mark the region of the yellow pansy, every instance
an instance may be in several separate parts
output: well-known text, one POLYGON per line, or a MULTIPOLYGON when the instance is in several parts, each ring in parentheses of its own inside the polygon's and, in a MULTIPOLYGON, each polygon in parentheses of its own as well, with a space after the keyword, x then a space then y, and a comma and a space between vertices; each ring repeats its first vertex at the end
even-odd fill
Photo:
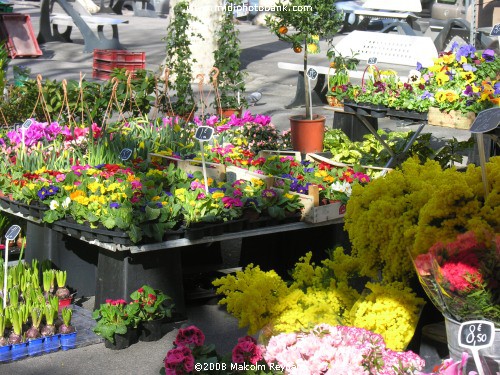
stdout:
POLYGON ((436 80, 438 84, 438 85, 442 86, 443 85, 450 80, 449 75, 444 72, 439 72, 436 76, 436 80))
POLYGON ((212 196, 213 199, 216 199, 224 197, 224 193, 220 192, 221 191, 217 191, 213 193, 212 196))

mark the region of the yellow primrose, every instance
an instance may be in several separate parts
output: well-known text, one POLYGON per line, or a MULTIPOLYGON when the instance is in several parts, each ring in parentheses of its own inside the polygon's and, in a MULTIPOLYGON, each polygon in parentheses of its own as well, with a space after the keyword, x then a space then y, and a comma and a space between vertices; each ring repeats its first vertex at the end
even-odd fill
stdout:
POLYGON ((40 174, 44 173, 47 169, 45 166, 39 169, 34 172, 36 174, 40 174))
POLYGON ((335 179, 334 178, 333 176, 325 176, 323 179, 323 181, 329 183, 333 183, 335 179))
POLYGON ((160 196, 155 196, 150 199, 153 201, 159 201, 161 199, 160 196))
POLYGON ((174 193, 176 197, 177 196, 181 196, 185 194, 186 193, 186 189, 184 188, 180 188, 176 189, 174 193))
POLYGON ((109 184, 106 189, 109 193, 110 192, 114 191, 120 188, 120 184, 119 184, 115 182, 114 182, 110 184, 109 184))
POLYGON ((224 193, 220 192, 221 191, 217 191, 213 193, 212 196, 213 199, 216 199, 224 197, 224 193))
POLYGON ((256 178, 252 178, 251 181, 253 186, 258 187, 262 186, 264 185, 264 181, 261 179, 256 178))

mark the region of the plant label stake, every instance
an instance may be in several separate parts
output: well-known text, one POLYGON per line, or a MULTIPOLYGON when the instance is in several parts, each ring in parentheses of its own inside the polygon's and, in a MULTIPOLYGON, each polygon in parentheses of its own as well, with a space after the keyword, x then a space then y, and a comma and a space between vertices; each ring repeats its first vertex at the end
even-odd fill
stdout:
POLYGON ((5 247, 5 253, 4 274, 3 297, 3 308, 7 307, 6 306, 7 298, 7 289, 8 267, 9 244, 9 241, 13 241, 18 235, 19 234, 21 229, 19 225, 12 225, 8 230, 5 235, 6 240, 5 247))
POLYGON ((195 134, 195 139, 199 140, 200 144, 202 160, 202 164, 204 179, 206 193, 208 193, 208 182, 206 170, 206 165, 204 155, 204 147, 203 142, 210 141, 213 136, 214 129, 212 127, 206 126, 199 126, 195 134))
POLYGON ((31 119, 27 119, 21 126, 22 138, 22 143, 24 148, 25 140, 25 133, 28 128, 32 125, 34 121, 31 119))
POLYGON ((471 126, 470 131, 471 133, 476 134, 476 137, 481 168, 484 191, 485 195, 485 200, 488 194, 488 185, 486 171, 486 157, 485 153, 483 133, 490 132, 498 127, 500 123, 500 108, 496 107, 481 111, 476 118, 471 126))
POLYGON ((313 81, 317 80, 318 76, 318 72, 313 68, 311 67, 307 70, 307 74, 306 72, 309 82, 309 102, 311 110, 311 119, 313 118, 312 107, 312 96, 311 81, 313 81))
POLYGON ((459 328, 458 339, 459 346, 470 349, 473 355, 474 361, 479 375, 485 375, 479 356, 479 350, 492 346, 495 335, 495 328, 494 323, 488 321, 478 320, 473 320, 462 323, 459 328))
POLYGON ((125 148, 120 152, 119 157, 122 161, 126 161, 127 160, 131 157, 132 153, 132 150, 128 148, 125 148))
POLYGON ((367 64, 370 65, 376 65, 378 60, 377 57, 371 57, 367 60, 367 64))

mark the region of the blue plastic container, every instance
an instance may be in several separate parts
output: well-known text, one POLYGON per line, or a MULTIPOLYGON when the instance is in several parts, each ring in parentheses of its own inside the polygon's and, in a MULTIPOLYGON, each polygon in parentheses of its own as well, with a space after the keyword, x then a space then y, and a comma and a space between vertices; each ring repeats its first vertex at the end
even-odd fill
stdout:
POLYGON ((13 361, 19 360, 24 358, 28 356, 28 343, 26 342, 21 342, 23 343, 16 344, 12 344, 11 353, 11 357, 13 361))
POLYGON ((43 338, 38 338, 29 340, 28 343, 28 355, 31 356, 37 356, 42 354, 43 352, 43 344, 44 338, 42 337, 43 338))
POLYGON ((58 351, 60 347, 60 336, 61 335, 58 334, 44 337, 43 346, 43 351, 46 353, 58 351))
POLYGON ((0 349, 0 363, 7 362, 9 362, 11 359, 11 345, 7 345, 5 346, 1 346, 0 349))
POLYGON ((68 350, 73 349, 76 347, 76 341, 77 333, 75 330, 75 332, 67 334, 61 334, 60 337, 60 341, 61 349, 64 351, 68 350))

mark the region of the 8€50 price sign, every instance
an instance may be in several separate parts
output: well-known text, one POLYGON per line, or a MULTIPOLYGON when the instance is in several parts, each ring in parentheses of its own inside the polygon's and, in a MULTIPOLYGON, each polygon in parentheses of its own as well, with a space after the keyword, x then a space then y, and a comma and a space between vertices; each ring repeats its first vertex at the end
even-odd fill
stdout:
POLYGON ((479 356, 479 350, 492 346, 495 335, 495 328, 494 323, 482 320, 473 320, 471 321, 463 322, 460 326, 458 334, 458 342, 459 346, 471 350, 479 375, 485 375, 479 356))

